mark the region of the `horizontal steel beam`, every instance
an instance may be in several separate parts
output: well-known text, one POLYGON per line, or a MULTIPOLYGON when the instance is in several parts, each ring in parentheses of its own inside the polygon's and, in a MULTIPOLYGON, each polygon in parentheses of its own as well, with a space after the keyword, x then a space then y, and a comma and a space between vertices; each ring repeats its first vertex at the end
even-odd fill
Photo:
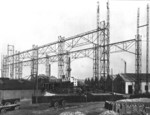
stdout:
MULTIPOLYGON (((133 44, 131 44, 136 42, 136 39, 129 39, 131 40, 127 40, 113 43, 108 44, 104 46, 98 45, 100 46, 97 46, 96 48, 101 47, 111 46, 110 47, 110 51, 111 49, 112 47, 116 47, 118 50, 111 51, 109 52, 111 53, 120 52, 125 51, 123 52, 128 52, 134 54, 136 53, 129 51, 129 50, 133 44), (126 43, 131 43, 125 47, 124 48, 124 44, 128 44, 126 43), (122 47, 120 46, 118 45, 122 45, 122 47)), ((76 53, 78 53, 82 54, 83 57, 91 57, 88 55, 91 55, 89 52, 94 50, 95 48, 95 47, 88 47, 90 48, 81 49, 69 52, 70 55, 72 55, 76 53)), ((49 56, 47 55, 43 57, 39 57, 36 59, 31 59, 23 61, 21 61, 21 63, 32 62, 30 61, 36 60, 40 61, 40 60, 48 58, 50 59, 53 58, 53 60, 57 61, 58 56, 61 55, 68 55, 68 52, 64 52, 66 53, 58 54, 51 55, 49 56)), ((6 65, 11 65, 12 63, 8 64, 6 65)), ((75 58, 74 56, 74 59, 77 59, 78 57, 75 58)), ((18 63, 14 63, 12 64, 16 64, 18 63)))
MULTIPOLYGON (((93 33, 97 33, 96 32, 105 30, 106 28, 101 29, 103 28, 98 28, 100 29, 96 29, 82 33, 74 36, 69 37, 63 40, 63 42, 64 42, 75 39, 79 37, 82 37, 93 33)), ((57 44, 61 42, 62 41, 57 41, 55 42, 50 43, 40 46, 39 46, 34 49, 33 48, 31 49, 20 52, 13 55, 7 56, 8 58, 13 56, 25 53, 30 52, 36 49, 37 50, 38 50, 45 47, 49 47, 49 46, 57 44)))

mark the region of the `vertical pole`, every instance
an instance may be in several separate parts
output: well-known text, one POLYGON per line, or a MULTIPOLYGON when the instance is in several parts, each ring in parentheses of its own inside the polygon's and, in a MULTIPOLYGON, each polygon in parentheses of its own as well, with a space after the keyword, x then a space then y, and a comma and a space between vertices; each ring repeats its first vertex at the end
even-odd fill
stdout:
MULTIPOLYGON (((106 38, 105 32, 106 34, 106 30, 104 30, 104 34, 103 43, 104 47, 103 45, 103 54, 104 52, 103 57, 103 69, 105 70, 103 70, 104 84, 104 93, 106 90, 106 82, 107 70, 106 71, 107 65, 107 59, 106 52, 107 54, 106 50, 106 46, 107 42, 106 44, 106 40, 105 36, 106 38)), ((104 28, 106 26, 104 21, 104 28)))
POLYGON ((139 31, 139 23, 140 13, 140 9, 138 8, 137 21, 137 93, 139 93, 140 77, 139 79, 139 36, 140 38, 139 31))
MULTIPOLYGON (((99 72, 99 65, 100 61, 99 54, 100 54, 99 50, 100 52, 99 48, 100 50, 99 45, 100 45, 99 40, 99 31, 97 33, 97 44, 96 48, 97 46, 96 50, 97 49, 96 53, 97 51, 96 58, 97 56, 96 63, 97 69, 96 70, 97 72, 96 73, 98 74, 96 75, 98 79, 100 79, 99 72)), ((100 26, 99 28, 99 25, 100 17, 99 8, 100 10, 99 6, 99 2, 97 2, 97 6, 98 4, 97 9, 97 29, 99 30, 100 26)))
POLYGON ((38 103, 38 46, 33 45, 33 50, 32 57, 31 70, 31 77, 32 75, 34 82, 35 80, 35 85, 34 90, 35 88, 34 93, 36 103, 38 103))
POLYGON ((19 54, 18 53, 19 63, 19 79, 23 78, 22 77, 23 71, 23 63, 20 58, 20 52, 18 52, 19 54))
POLYGON ((97 37, 96 44, 94 44, 93 57, 93 77, 94 79, 98 78, 98 80, 100 76, 99 75, 99 64, 100 62, 99 57, 99 52, 100 54, 99 50, 100 52, 99 48, 100 50, 99 46, 99 42, 100 44, 99 39, 99 2, 97 2, 97 37))
POLYGON ((50 70, 49 66, 50 68, 49 64, 50 66, 49 62, 49 58, 47 54, 46 57, 46 61, 45 65, 46 71, 45 70, 46 76, 50 77, 50 73, 49 75, 50 72, 50 70))
POLYGON ((13 44, 12 49, 12 56, 13 54, 12 59, 12 77, 14 80, 14 49, 15 49, 13 44))
POLYGON ((109 4, 109 0, 108 0, 107 4, 107 77, 109 75, 110 67, 109 68, 110 64, 110 46, 108 44, 110 44, 110 15, 109 4))
POLYGON ((2 74, 5 79, 7 77, 6 73, 7 71, 7 67, 6 63, 7 65, 6 58, 7 60, 6 56, 3 55, 3 72, 2 70, 3 73, 2 74))
POLYGON ((141 92, 141 82, 140 78, 141 68, 141 48, 140 43, 141 43, 139 31, 139 18, 140 16, 139 9, 138 7, 137 18, 137 34, 136 38, 137 36, 136 41, 136 58, 135 56, 136 60, 136 66, 135 64, 136 68, 136 73, 137 77, 135 85, 135 93, 137 94, 141 92))
POLYGON ((5 58, 6 58, 6 66, 7 68, 6 73, 6 77, 8 77, 9 79, 9 75, 10 71, 9 73, 10 64, 9 66, 10 57, 7 56, 11 55, 9 53, 9 43, 7 46, 7 54, 5 58))
POLYGON ((69 79, 71 76, 71 61, 69 56, 68 59, 68 70, 67 68, 68 74, 69 79))
POLYGON ((64 53, 63 55, 64 51, 64 46, 65 46, 64 42, 64 38, 60 36, 58 38, 59 41, 58 46, 58 78, 61 78, 61 80, 64 76, 64 53))
POLYGON ((15 67, 15 77, 17 80, 18 76, 18 71, 19 69, 18 64, 18 59, 19 61, 18 56, 17 52, 18 54, 18 52, 16 50, 15 54, 16 52, 15 60, 15 64, 16 62, 15 67))
POLYGON ((36 95, 37 93, 36 97, 37 95, 36 99, 36 103, 38 103, 38 49, 36 49, 37 54, 36 57, 37 55, 36 62, 36 68, 37 66, 36 71, 36 95))
POLYGON ((12 57, 6 57, 8 58, 7 62, 8 60, 8 67, 9 69, 9 64, 10 64, 10 76, 13 80, 14 78, 14 45, 8 45, 7 50, 7 55, 12 57), (10 63, 9 63, 9 62, 10 62, 10 63))
POLYGON ((3 65, 3 56, 1 54, 1 78, 5 77, 3 75, 3 68, 4 70, 3 65))
POLYGON ((125 68, 124 73, 127 73, 127 64, 125 60, 124 62, 125 66, 124 70, 125 68))
POLYGON ((113 69, 111 67, 111 71, 112 79, 112 93, 113 91, 113 69))
POLYGON ((34 52, 35 45, 32 45, 32 49, 33 49, 32 53, 32 57, 31 61, 32 59, 31 64, 31 79, 34 79, 34 64, 35 66, 34 61, 34 57, 35 53, 34 55, 35 50, 34 52))
POLYGON ((147 46, 146 51, 146 93, 148 93, 148 80, 149 66, 149 5, 147 5, 147 39, 146 43, 147 41, 147 45, 146 48, 147 46))
POLYGON ((68 50, 67 52, 66 59, 66 77, 69 78, 71 77, 71 61, 68 50))
POLYGON ((49 64, 49 77, 51 77, 51 64, 49 64))

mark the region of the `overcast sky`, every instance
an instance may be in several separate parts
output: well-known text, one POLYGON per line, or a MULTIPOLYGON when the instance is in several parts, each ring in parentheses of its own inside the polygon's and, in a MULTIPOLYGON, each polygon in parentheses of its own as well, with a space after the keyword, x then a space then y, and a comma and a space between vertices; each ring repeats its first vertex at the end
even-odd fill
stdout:
MULTIPOLYGON (((67 37, 71 36, 91 30, 96 28, 96 18, 97 0, 0 0, 0 50, 1 54, 6 54, 7 43, 15 46, 15 50, 21 51, 31 49, 33 44, 40 46, 52 42, 57 41, 59 35, 67 37)), ((141 19, 140 24, 146 24, 146 6, 150 1, 134 0, 130 1, 126 0, 110 0, 110 41, 111 43, 135 38, 136 31, 137 13, 137 8, 140 8, 141 12, 141 19)), ((111 61, 110 68, 112 68, 115 73, 119 73, 123 72, 123 61, 120 59, 122 58, 127 61, 127 72, 134 72, 135 68, 135 56, 131 54, 125 53, 118 53, 116 54, 111 54, 111 61)), ((84 78, 92 76, 92 60, 88 59, 77 60, 73 61, 71 66, 72 68, 72 76, 79 78, 84 78)), ((100 0, 100 19, 101 21, 106 19, 106 0, 100 0)), ((142 45, 143 50, 142 54, 143 66, 143 72, 145 72, 145 41, 142 45)), ((145 40, 145 29, 141 30, 142 39, 145 40)), ((57 72, 52 69, 52 75, 57 76, 57 72)), ((44 69, 41 73, 45 73, 44 69)), ((53 65, 57 67, 57 64, 53 65)), ((28 76, 31 73, 27 73, 28 76)))

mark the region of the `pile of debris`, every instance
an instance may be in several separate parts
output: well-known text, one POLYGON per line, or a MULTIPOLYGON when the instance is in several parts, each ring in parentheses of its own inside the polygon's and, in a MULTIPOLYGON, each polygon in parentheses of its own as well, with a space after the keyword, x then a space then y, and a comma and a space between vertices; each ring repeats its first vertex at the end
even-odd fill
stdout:
POLYGON ((101 115, 119 115, 119 114, 113 111, 108 111, 110 110, 106 111, 100 114, 101 115))
POLYGON ((148 103, 149 102, 150 104, 150 98, 136 98, 134 99, 126 99, 115 101, 118 102, 143 102, 146 103, 144 102, 148 103))
POLYGON ((59 115, 87 115, 79 111, 75 111, 77 112, 64 112, 59 115))

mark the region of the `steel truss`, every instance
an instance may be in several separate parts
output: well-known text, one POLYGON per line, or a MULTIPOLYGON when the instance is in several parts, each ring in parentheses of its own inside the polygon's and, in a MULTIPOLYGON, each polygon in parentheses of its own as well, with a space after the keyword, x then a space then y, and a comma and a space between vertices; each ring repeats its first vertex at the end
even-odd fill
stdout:
MULTIPOLYGON (((8 73, 6 68, 10 66, 12 64, 16 65, 18 62, 15 60, 14 64, 11 59, 12 57, 16 57, 15 58, 19 55, 20 59, 19 62, 22 63, 22 66, 31 66, 31 75, 33 75, 37 74, 38 70, 38 64, 42 64, 47 62, 46 61, 48 58, 49 62, 58 62, 59 59, 58 58, 60 54, 58 52, 58 45, 60 41, 56 41, 58 42, 55 42, 41 46, 37 46, 32 49, 17 53, 16 53, 13 55, 8 56, 4 57, 4 61, 8 62, 3 65, 5 68, 3 68, 4 70, 4 74, 6 74, 8 73)), ((76 59, 83 58, 87 57, 93 59, 93 50, 96 48, 92 46, 94 44, 96 45, 97 31, 99 31, 99 33, 103 32, 106 28, 105 27, 103 28, 97 29, 73 36, 63 40, 65 43, 65 47, 64 45, 65 53, 64 51, 61 55, 65 56, 66 55, 69 53, 71 60, 76 59)), ((108 44, 107 43, 106 47, 109 46, 110 48, 110 53, 125 51, 130 53, 135 54, 135 52, 130 51, 132 46, 134 45, 136 40, 134 39, 130 39, 132 40, 128 40, 114 43, 108 44)), ((105 47, 103 46, 96 46, 98 47, 105 47)), ((5 77, 7 77, 6 75, 5 77)))
MULTIPOLYGON (((4 63, 4 77, 8 77, 10 76, 5 74, 9 73, 7 68, 11 65, 10 64, 14 64, 18 63, 17 59, 14 63, 13 63, 12 58, 13 56, 16 59, 18 55, 19 55, 20 59, 19 62, 21 62, 22 62, 23 66, 25 66, 30 65, 32 69, 31 71, 31 75, 37 72, 33 71, 33 70, 38 67, 34 67, 33 69, 33 65, 36 63, 35 60, 39 60, 37 62, 40 63, 45 63, 45 57, 46 55, 51 58, 48 60, 51 62, 56 62, 56 59, 58 62, 58 58, 56 58, 56 54, 58 56, 62 55, 58 49, 59 49, 59 45, 60 41, 57 41, 55 42, 41 46, 28 50, 18 53, 14 52, 16 53, 13 55, 7 55, 4 59, 6 63, 4 63), (34 57, 33 55, 35 51, 39 51, 38 52, 37 58, 38 57, 37 59, 35 55, 34 57), (33 62, 31 63, 30 63, 31 61, 33 62), (33 63, 34 61, 34 64, 32 64, 33 63)), ((85 49, 93 45, 94 44, 96 44, 96 35, 97 31, 101 31, 106 28, 102 28, 104 29, 97 29, 93 30, 74 36, 68 38, 63 41, 65 44, 64 48, 65 50, 63 51, 74 52, 80 49, 85 49)), ((74 54, 73 57, 78 57, 79 54, 74 54)))

